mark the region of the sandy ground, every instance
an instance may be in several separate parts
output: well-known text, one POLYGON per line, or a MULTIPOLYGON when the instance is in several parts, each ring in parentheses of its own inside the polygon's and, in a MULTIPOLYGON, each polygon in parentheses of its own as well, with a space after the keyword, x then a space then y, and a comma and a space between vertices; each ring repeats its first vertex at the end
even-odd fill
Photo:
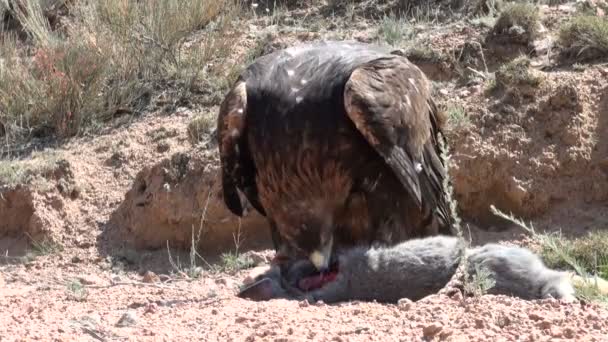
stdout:
POLYGON ((0 335, 2 341, 164 341, 187 340, 214 341, 385 341, 389 340, 410 341, 436 340, 447 341, 608 341, 608 310, 591 303, 561 303, 556 300, 525 301, 503 296, 488 295, 477 298, 469 298, 465 305, 459 292, 449 297, 442 295, 433 295, 414 303, 406 301, 393 305, 364 302, 351 302, 332 305, 284 300, 273 300, 266 302, 254 302, 235 297, 236 288, 246 272, 233 275, 207 275, 197 280, 147 283, 139 279, 120 278, 106 273, 86 275, 74 270, 62 274, 63 278, 82 279, 85 292, 69 291, 65 283, 43 280, 30 280, 25 285, 22 278, 36 278, 36 271, 21 269, 4 278, 0 293, 0 335))

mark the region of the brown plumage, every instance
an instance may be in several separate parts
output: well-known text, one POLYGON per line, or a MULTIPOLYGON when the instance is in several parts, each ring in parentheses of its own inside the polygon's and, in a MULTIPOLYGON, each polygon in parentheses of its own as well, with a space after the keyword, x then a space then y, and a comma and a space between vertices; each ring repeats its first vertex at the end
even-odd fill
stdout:
POLYGON ((241 191, 256 210, 267 217, 276 249, 288 254, 309 256, 318 268, 327 268, 332 250, 353 245, 394 244, 410 238, 441 234, 451 235, 451 220, 442 185, 445 174, 437 142, 443 121, 431 96, 430 83, 421 70, 406 59, 378 46, 352 42, 325 42, 296 46, 258 58, 241 75, 221 105, 218 120, 218 130, 224 197, 227 207, 236 215, 242 215, 243 207, 237 190, 241 191))

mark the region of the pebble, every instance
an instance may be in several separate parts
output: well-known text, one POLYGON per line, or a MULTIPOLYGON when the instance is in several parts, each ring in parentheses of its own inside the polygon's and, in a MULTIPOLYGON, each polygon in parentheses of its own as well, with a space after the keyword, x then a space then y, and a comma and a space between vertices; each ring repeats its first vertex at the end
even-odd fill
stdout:
POLYGON ((402 310, 406 311, 410 310, 413 306, 413 301, 407 298, 402 298, 398 300, 398 307, 402 310))
POLYGON ((438 323, 433 323, 424 327, 423 328, 423 336, 428 338, 436 335, 442 331, 443 327, 444 326, 438 323))
POLYGON ((151 314, 156 313, 158 309, 158 305, 155 303, 150 303, 148 304, 147 304, 144 310, 144 314, 151 314))
POLYGON ((564 328, 563 331, 563 336, 567 338, 573 338, 575 337, 575 333, 573 329, 571 328, 564 328))
POLYGON ((137 321, 137 316, 135 312, 136 311, 129 310, 123 314, 116 324, 117 327, 125 327, 135 325, 137 321))
POLYGON ((539 328, 545 330, 550 329, 552 325, 551 322, 550 322, 546 320, 542 320, 538 325, 539 328))
POLYGON ((539 321, 543 319, 542 315, 534 312, 530 313, 529 313, 528 317, 532 320, 537 321, 539 321))
POLYGON ((142 282, 147 283, 153 283, 160 282, 160 279, 158 275, 151 271, 146 271, 144 275, 143 274, 142 282))
POLYGON ((106 283, 102 278, 96 275, 87 275, 85 276, 77 277, 77 279, 81 284, 86 285, 102 285, 106 283))

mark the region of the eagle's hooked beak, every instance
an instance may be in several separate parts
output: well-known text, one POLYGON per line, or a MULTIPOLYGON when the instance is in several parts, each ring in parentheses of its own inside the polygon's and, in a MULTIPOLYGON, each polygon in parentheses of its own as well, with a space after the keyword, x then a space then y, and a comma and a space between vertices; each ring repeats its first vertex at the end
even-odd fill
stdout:
POLYGON ((333 245, 333 235, 321 245, 318 249, 312 252, 309 256, 310 261, 314 264, 318 271, 323 272, 327 271, 329 269, 329 265, 331 257, 331 253, 333 245))

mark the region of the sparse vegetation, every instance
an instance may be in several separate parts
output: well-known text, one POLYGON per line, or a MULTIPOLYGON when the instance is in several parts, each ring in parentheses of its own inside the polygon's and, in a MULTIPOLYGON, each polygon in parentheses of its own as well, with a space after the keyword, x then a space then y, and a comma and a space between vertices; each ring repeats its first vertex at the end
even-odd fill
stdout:
POLYGON ((536 251, 548 266, 574 272, 586 280, 581 284, 575 283, 577 295, 582 298, 608 304, 608 296, 601 293, 595 282, 594 277, 598 276, 605 279, 608 277, 608 254, 604 251, 608 251, 608 234, 604 231, 596 231, 582 238, 568 239, 557 233, 538 233, 532 224, 527 224, 511 215, 502 212, 495 207, 491 206, 492 213, 515 224, 530 234, 539 247, 536 251))
POLYGON ((406 19, 403 17, 397 17, 392 12, 389 16, 385 15, 380 23, 378 27, 378 35, 382 41, 390 45, 394 46, 398 46, 403 42, 411 39, 413 35, 413 31, 406 19))
POLYGON ((555 237, 554 247, 552 246, 543 245, 541 252, 546 263, 551 267, 565 268, 569 266, 568 262, 562 257, 562 252, 558 253, 556 249, 561 251, 575 260, 578 265, 590 273, 597 273, 600 277, 608 279, 608 232, 601 230, 596 230, 584 236, 573 239, 567 239, 560 236, 555 237))
POLYGON ((465 292, 472 294, 475 298, 486 294, 489 290, 493 288, 495 284, 495 280, 493 278, 493 274, 488 268, 483 266, 475 265, 475 272, 465 284, 464 288, 465 292))
POLYGON ((203 113, 194 117, 189 124, 187 129, 189 141, 194 145, 198 144, 202 138, 210 133, 212 129, 215 125, 215 121, 212 113, 203 113))
MULTIPOLYGON (((451 158, 446 141, 440 137, 439 140, 441 151, 440 155, 446 169, 446 176, 443 181, 442 187, 449 205, 453 228, 453 230, 462 243, 462 248, 461 255, 466 255, 466 250, 471 247, 470 235, 466 240, 462 225, 462 220, 458 213, 458 203, 454 195, 454 190, 449 175, 449 171, 451 158)), ((459 266, 462 273, 463 271, 462 280, 464 291, 472 295, 476 298, 486 293, 489 289, 493 287, 495 282, 492 278, 492 274, 485 267, 475 267, 476 272, 471 277, 467 276, 469 268, 468 258, 464 257, 459 266)), ((466 308, 467 302, 466 296, 463 296, 462 303, 466 308)))
POLYGON ((222 261, 221 268, 223 271, 234 272, 254 266, 254 263, 252 259, 237 252, 229 252, 221 254, 221 258, 222 261))
POLYGON ((521 2, 523 3, 513 3, 505 7, 498 18, 491 32, 491 36, 500 36, 507 37, 510 42, 517 43, 527 44, 535 39, 539 35, 540 27, 540 14, 537 6, 529 3, 521 2))
POLYGON ((525 56, 520 56, 512 61, 501 66, 495 73, 495 83, 494 88, 501 89, 515 96, 532 96, 544 80, 541 74, 531 68, 531 63, 529 58, 525 56))
POLYGON ((32 257, 48 255, 56 253, 63 251, 63 246, 58 242, 50 238, 45 236, 40 240, 36 240, 28 236, 30 239, 32 247, 32 257))
POLYGON ((173 89, 175 102, 182 100, 198 86, 200 79, 223 73, 223 69, 209 69, 205 67, 211 61, 224 59, 232 46, 233 35, 228 32, 240 8, 229 1, 160 1, 148 2, 110 0, 89 3, 79 1, 71 10, 73 17, 64 32, 51 29, 37 0, 15 10, 15 16, 21 23, 33 47, 33 57, 18 47, 16 34, 5 32, 0 39, 0 50, 5 58, 0 70, 0 130, 11 141, 27 140, 32 137, 49 136, 67 137, 80 133, 92 124, 125 113, 136 113, 145 107, 155 87, 165 85, 173 89), (198 30, 206 31, 201 40, 192 35, 198 30))
POLYGON ((12 160, 8 159, 0 159, 0 185, 11 186, 28 183, 38 176, 48 174, 55 170, 57 167, 57 163, 60 159, 58 154, 50 152, 39 152, 33 154, 29 159, 16 159, 12 160))
POLYGON ((427 46, 422 45, 420 46, 413 46, 406 51, 407 58, 413 61, 422 62, 438 62, 444 59, 441 53, 427 46))
POLYGON ((84 285, 79 281, 79 280, 75 279, 68 282, 66 286, 66 294, 68 299, 80 302, 86 301, 88 297, 88 291, 84 285))
POLYGON ((448 122, 451 127, 455 128, 464 127, 470 124, 470 119, 464 107, 459 105, 451 105, 447 107, 446 111, 448 118, 448 122))
POLYGON ((608 56, 608 19, 592 15, 580 15, 565 23, 561 28, 559 32, 559 44, 565 49, 565 53, 583 61, 608 56))

